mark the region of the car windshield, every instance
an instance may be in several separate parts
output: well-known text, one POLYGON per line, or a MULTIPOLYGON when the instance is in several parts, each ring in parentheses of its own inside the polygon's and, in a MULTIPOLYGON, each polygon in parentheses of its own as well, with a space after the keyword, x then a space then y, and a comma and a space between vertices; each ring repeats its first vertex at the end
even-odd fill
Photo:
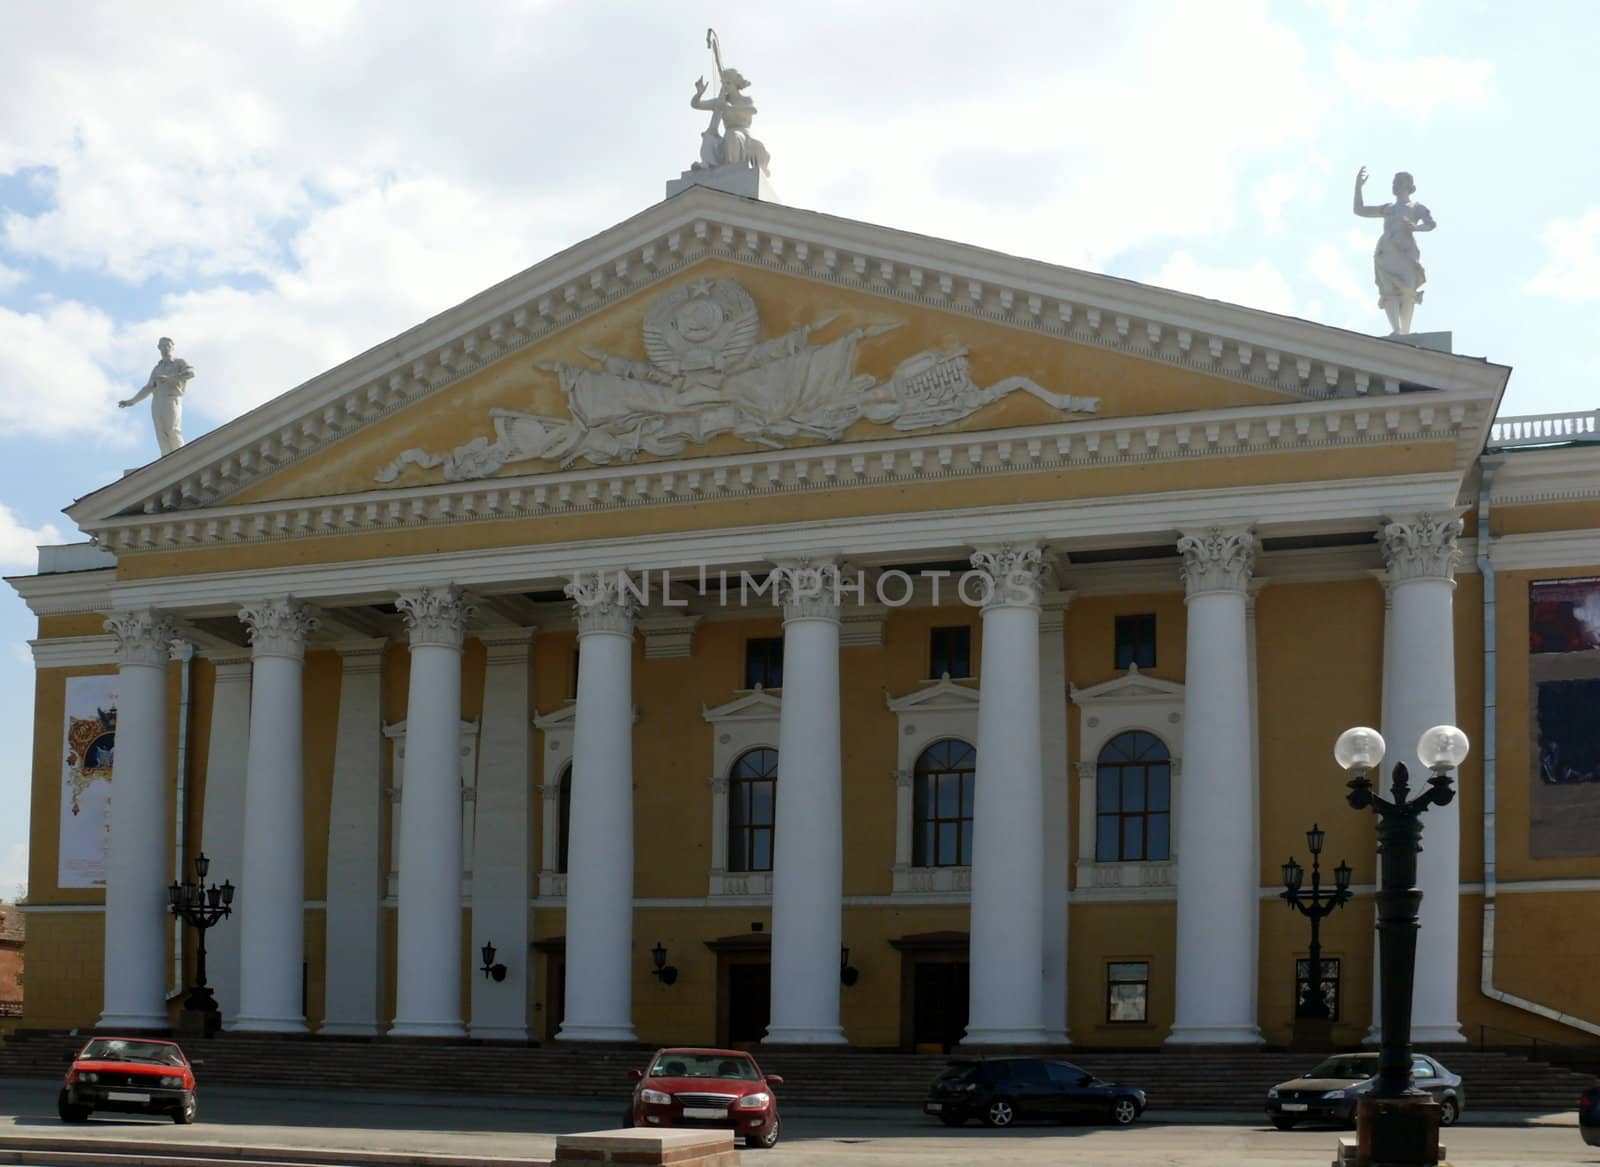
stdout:
POLYGON ((1377 1062, 1375 1056, 1340 1056, 1327 1059, 1308 1072, 1305 1077, 1313 1079, 1365 1079, 1374 1075, 1377 1069, 1377 1062))
POLYGON ((648 1073, 652 1077, 726 1079, 756 1082, 760 1077, 753 1062, 746 1057, 713 1053, 666 1052, 658 1055, 648 1073))
POLYGON ((121 1039, 93 1039, 79 1055, 80 1059, 89 1060, 133 1061, 178 1066, 183 1064, 182 1054, 176 1046, 163 1043, 121 1039))

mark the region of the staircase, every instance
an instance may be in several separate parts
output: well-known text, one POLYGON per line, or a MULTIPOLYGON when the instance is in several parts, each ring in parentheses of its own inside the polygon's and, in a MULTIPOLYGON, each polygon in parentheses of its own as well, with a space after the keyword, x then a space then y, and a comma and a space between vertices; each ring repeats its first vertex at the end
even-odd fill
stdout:
MULTIPOLYGON (((631 1089, 626 1071, 643 1067, 651 1051, 641 1048, 488 1045, 272 1038, 226 1035, 213 1040, 184 1043, 203 1085, 256 1086, 542 1097, 611 1101, 621 1110, 631 1089)), ((1267 1087, 1299 1075, 1318 1060, 1318 1055, 1219 1048, 1214 1051, 1099 1052, 1085 1048, 1064 1056, 1106 1080, 1145 1088, 1151 1110, 1260 1110, 1267 1087)), ((755 1051, 763 1070, 786 1078, 779 1096, 791 1106, 916 1108, 948 1057, 894 1052, 777 1050, 755 1051)), ((1571 1110, 1594 1076, 1508 1054, 1457 1048, 1435 1052, 1441 1061, 1464 1079, 1468 1110, 1571 1110)), ((55 1078, 64 1074, 70 1055, 87 1039, 55 1034, 23 1034, 0 1044, 0 1076, 55 1078)))

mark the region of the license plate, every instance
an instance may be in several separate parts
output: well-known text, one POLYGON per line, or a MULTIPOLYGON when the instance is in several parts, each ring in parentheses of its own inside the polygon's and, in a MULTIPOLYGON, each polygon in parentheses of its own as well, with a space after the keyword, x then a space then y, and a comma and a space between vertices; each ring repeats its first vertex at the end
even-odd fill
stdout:
POLYGON ((684 1107, 683 1112, 684 1117, 695 1119, 722 1119, 727 1117, 728 1113, 727 1108, 693 1107, 684 1107))
POLYGON ((925 1103, 924 1109, 925 1113, 937 1114, 943 1112, 943 1103, 925 1103))
POLYGON ((1281 1110, 1287 1112, 1303 1112, 1309 1109, 1308 1104, 1302 1103, 1283 1103, 1280 1107, 1281 1110))
POLYGON ((108 1091, 107 1096, 109 1100, 148 1103, 151 1097, 148 1093, 117 1091, 108 1091))

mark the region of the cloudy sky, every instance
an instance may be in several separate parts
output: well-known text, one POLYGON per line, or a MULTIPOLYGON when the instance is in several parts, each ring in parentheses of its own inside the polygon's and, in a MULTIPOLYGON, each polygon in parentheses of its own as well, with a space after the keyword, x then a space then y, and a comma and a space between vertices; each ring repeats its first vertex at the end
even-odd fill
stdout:
MULTIPOLYGON (((686 106, 695 78, 711 70, 703 31, 716 25, 727 60, 749 75, 784 202, 1369 331, 1386 331, 1370 278, 1374 223, 1350 215, 1353 172, 1369 165, 1368 201, 1383 201, 1394 170, 1410 169, 1440 228, 1422 241, 1429 281, 1415 327, 1453 330, 1457 350, 1514 366, 1506 413, 1600 406, 1592 369, 1600 291, 1600 153, 1592 144, 1600 15, 1589 0, 1508 5, 1501 0, 1040 0, 847 0, 613 3, 608 0, 300 0, 143 3, 56 0, 5 5, 0 28, 0 542, 0 572, 33 571, 35 545, 75 539, 59 508, 156 454, 147 410, 115 407, 144 381, 163 333, 198 370, 184 404, 189 439, 486 286, 646 207, 696 155, 704 117, 686 106)), ((7 588, 0 610, 0 898, 25 881, 33 620, 7 588)))

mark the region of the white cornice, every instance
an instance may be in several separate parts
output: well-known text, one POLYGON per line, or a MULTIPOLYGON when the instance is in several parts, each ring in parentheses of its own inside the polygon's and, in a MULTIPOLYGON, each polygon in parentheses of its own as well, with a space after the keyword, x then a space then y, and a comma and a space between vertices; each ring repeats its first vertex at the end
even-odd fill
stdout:
POLYGON ((1402 384, 1465 392, 1484 408, 1468 424, 1473 452, 1481 448, 1509 369, 1183 294, 911 234, 696 188, 566 250, 318 377, 68 507, 67 513, 87 532, 117 514, 158 514, 213 505, 389 413, 405 407, 704 258, 717 257, 974 316, 1273 389, 1308 400, 1373 395, 1373 408, 1394 402, 1402 384))
POLYGON ((1600 445, 1587 445, 1555 449, 1517 449, 1491 456, 1494 466, 1490 500, 1492 506, 1519 505, 1600 499, 1600 445))
POLYGON ((924 683, 924 688, 897 698, 885 692, 886 707, 898 714, 920 712, 948 712, 975 713, 978 709, 980 694, 976 685, 959 681, 946 676, 936 681, 924 683))
POLYGON ((726 722, 763 722, 776 721, 780 716, 782 704, 780 696, 775 696, 773 692, 759 688, 716 707, 702 707, 702 715, 705 721, 714 724, 726 722))
POLYGON ((35 616, 65 615, 108 611, 111 606, 110 597, 116 576, 115 568, 61 574, 6 577, 6 581, 24 600, 35 616))
POLYGON ((1459 481, 1451 472, 1400 477, 1078 499, 869 516, 798 524, 787 523, 493 548, 471 551, 125 581, 112 588, 110 599, 116 606, 230 611, 249 599, 291 594, 312 602, 350 602, 409 588, 455 583, 487 592, 597 570, 694 570, 701 564, 749 562, 754 548, 764 560, 812 555, 822 545, 844 556, 897 555, 948 558, 948 550, 1004 540, 1041 540, 1065 549, 1110 540, 1175 538, 1175 530, 1249 521, 1264 535, 1322 524, 1374 524, 1383 514, 1424 509, 1447 510, 1454 502, 1459 481))
POLYGON ((1183 701, 1185 685, 1141 673, 1136 665, 1130 665, 1126 674, 1102 683, 1082 688, 1072 687, 1070 691, 1072 703, 1080 706, 1110 704, 1148 704, 1166 701, 1183 701))
POLYGON ((28 641, 37 669, 110 665, 116 664, 116 639, 110 635, 93 635, 32 640, 28 641))
POLYGON ((200 546, 223 546, 559 514, 591 514, 638 508, 946 479, 969 479, 1027 473, 1235 458, 1254 454, 1403 445, 1430 440, 1456 442, 1458 471, 1472 461, 1476 430, 1488 422, 1488 404, 1463 393, 1440 392, 1371 400, 1358 398, 1063 423, 959 434, 937 434, 707 458, 684 458, 625 467, 608 467, 233 506, 198 507, 173 513, 121 515, 87 523, 89 534, 118 553, 200 546))
POLYGON ((1493 539, 1490 544, 1489 558, 1496 571, 1530 570, 1535 569, 1565 570, 1591 568, 1600 573, 1600 530, 1584 530, 1544 532, 1506 535, 1493 539))

